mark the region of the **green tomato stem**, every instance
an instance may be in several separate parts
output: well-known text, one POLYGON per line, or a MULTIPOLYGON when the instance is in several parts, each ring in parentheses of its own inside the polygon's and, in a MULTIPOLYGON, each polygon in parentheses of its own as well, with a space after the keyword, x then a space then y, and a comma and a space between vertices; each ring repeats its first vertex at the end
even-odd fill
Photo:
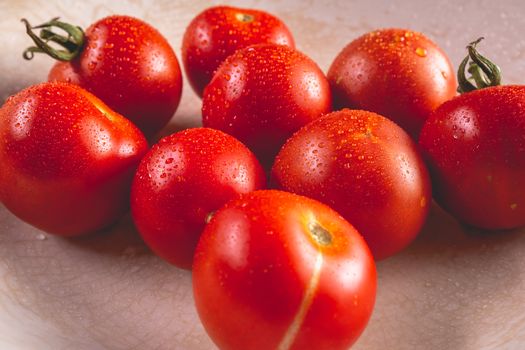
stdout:
POLYGON ((85 36, 84 32, 80 27, 59 21, 58 17, 47 22, 37 26, 32 27, 26 19, 20 20, 26 25, 26 32, 36 45, 28 48, 24 51, 23 56, 25 59, 30 60, 33 58, 35 53, 45 53, 57 60, 64 61, 70 61, 80 54, 85 42, 85 36), (66 32, 67 36, 60 35, 52 31, 53 27, 59 28, 66 32), (55 49, 47 43, 52 42, 62 47, 64 49, 55 49), (38 37, 33 31, 35 29, 42 29, 38 37))
POLYGON ((457 75, 459 85, 457 90, 459 93, 463 93, 484 88, 491 86, 496 86, 501 84, 501 71, 499 67, 488 59, 480 54, 476 49, 477 44, 485 38, 481 37, 467 45, 468 55, 464 58, 459 67, 457 75), (466 77, 465 70, 469 73, 470 77, 466 77))

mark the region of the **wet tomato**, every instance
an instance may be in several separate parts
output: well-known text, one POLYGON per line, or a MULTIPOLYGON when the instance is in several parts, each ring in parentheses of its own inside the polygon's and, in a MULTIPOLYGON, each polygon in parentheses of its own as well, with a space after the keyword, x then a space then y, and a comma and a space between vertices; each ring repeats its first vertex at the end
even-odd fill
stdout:
POLYGON ((420 33, 403 29, 385 29, 367 33, 348 44, 335 59, 329 70, 328 75, 337 109, 344 107, 367 110, 386 116, 402 127, 414 137, 417 137, 424 122, 433 110, 456 94, 456 79, 452 66, 447 56, 436 44, 420 33))
POLYGON ((439 107, 426 122, 421 133, 420 142, 433 179, 434 197, 439 204, 462 222, 485 229, 508 229, 525 225, 525 86, 500 86, 486 88, 461 95, 439 107))
POLYGON ((185 31, 182 47, 182 59, 188 79, 196 93, 201 96, 206 85, 211 81, 213 74, 222 62, 237 50, 256 44, 269 43, 294 47, 294 41, 290 32, 284 23, 276 17, 263 11, 225 6, 217 6, 206 9, 194 18, 185 31))
MULTIPOLYGON (((104 18, 94 23, 83 33, 80 28, 54 20, 43 25, 43 33, 48 33, 54 27, 65 29, 69 36, 64 38, 57 34, 44 36, 51 42, 66 41, 71 52, 53 50, 34 34, 32 38, 43 51, 60 60, 52 68, 49 74, 49 80, 69 82, 80 85, 101 99, 111 108, 135 123, 147 136, 151 136, 164 127, 174 114, 179 104, 182 88, 182 79, 178 60, 173 50, 165 38, 155 29, 147 23, 132 17, 116 15, 104 18)), ((25 58, 31 58, 35 50, 30 48, 25 54, 25 58)), ((26 22, 28 33, 33 29, 26 22)))
POLYGON ((194 128, 177 133, 164 138, 154 146, 141 162, 133 183, 131 200, 133 218, 142 237, 155 253, 171 263, 187 269, 191 267, 195 247, 208 217, 225 203, 241 194, 265 187, 266 180, 264 172, 254 155, 242 144, 232 137, 220 131, 206 128, 194 128))
POLYGON ((7 208, 21 219, 49 233, 67 236, 77 235, 101 229, 115 222, 129 207, 129 193, 134 172, 141 158, 147 152, 147 143, 142 133, 128 120, 110 109, 101 101, 90 93, 74 85, 61 83, 45 83, 28 88, 9 98, 0 111, 0 199, 7 208))
POLYGON ((431 200, 431 191, 428 173, 413 141, 402 129, 388 119, 372 112, 345 109, 341 111, 331 113, 307 125, 291 137, 279 153, 272 170, 272 181, 278 188, 317 199, 335 209, 363 235, 376 259, 383 259, 396 253, 405 247, 416 237, 425 221, 431 200))
POLYGON ((331 110, 331 97, 329 85, 323 73, 313 61, 303 54, 286 46, 265 44, 253 46, 238 51, 227 59, 220 67, 204 93, 202 113, 204 126, 218 129, 236 137, 250 148, 265 166, 270 166, 279 149, 290 136, 301 127, 331 110))
POLYGON ((206 227, 197 247, 193 268, 193 287, 196 306, 205 329, 220 349, 228 350, 243 349, 310 349, 347 349, 359 336, 365 327, 373 309, 376 290, 376 273, 374 261, 366 244, 357 231, 332 209, 314 200, 284 192, 271 190, 252 192, 228 203, 216 213, 206 227))
POLYGON ((441 206, 459 220, 467 224, 485 229, 510 229, 525 225, 525 86, 499 86, 501 79, 501 72, 499 67, 477 51, 476 47, 483 37, 467 45, 468 54, 460 65, 458 71, 459 91, 463 94, 445 103, 434 112, 424 125, 419 142, 429 166, 434 186, 434 197, 441 206), (467 79, 467 73, 472 76, 467 79))

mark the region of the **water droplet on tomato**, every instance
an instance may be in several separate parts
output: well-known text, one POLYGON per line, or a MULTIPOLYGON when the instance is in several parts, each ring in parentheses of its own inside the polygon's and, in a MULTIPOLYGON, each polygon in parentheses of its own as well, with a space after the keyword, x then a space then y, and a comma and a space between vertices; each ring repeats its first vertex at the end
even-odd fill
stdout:
POLYGON ((427 50, 423 48, 419 47, 415 50, 416 55, 420 56, 421 57, 426 57, 427 55, 427 50))

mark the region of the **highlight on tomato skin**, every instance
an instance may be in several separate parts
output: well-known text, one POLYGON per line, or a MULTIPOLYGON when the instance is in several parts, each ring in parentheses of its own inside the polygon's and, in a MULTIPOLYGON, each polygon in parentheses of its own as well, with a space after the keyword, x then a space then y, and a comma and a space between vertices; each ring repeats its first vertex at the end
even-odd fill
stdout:
POLYGON ((479 228, 493 230, 511 229, 525 226, 525 86, 496 86, 465 93, 443 104, 432 114, 423 127, 419 142, 432 176, 435 200, 444 209, 461 222, 479 228))
POLYGON ((278 150, 292 134, 307 123, 331 111, 331 96, 329 84, 324 74, 312 60, 297 50, 281 45, 264 44, 251 46, 237 51, 223 62, 204 92, 202 112, 204 126, 219 129, 237 138, 251 149, 265 168, 269 169, 278 150))
POLYGON ((44 83, 27 88, 9 98, 0 110, 0 200, 11 212, 22 220, 49 233, 65 236, 81 235, 103 229, 117 221, 129 208, 129 194, 134 173, 148 146, 143 134, 130 121, 108 108, 103 102, 87 91, 75 85, 62 83, 44 83))
POLYGON ((205 87, 211 80, 215 71, 223 61, 237 50, 256 44, 273 44, 284 45, 294 48, 294 39, 286 25, 278 18, 264 11, 226 6, 215 6, 206 9, 196 16, 187 27, 184 34, 182 48, 182 60, 188 80, 196 93, 201 97, 205 87))
POLYGON ((281 191, 265 190, 249 193, 229 202, 217 211, 205 229, 198 244, 193 265, 193 291, 198 314, 208 334, 218 347, 225 350, 256 349, 348 349, 358 338, 366 326, 374 306, 376 290, 376 273, 374 260, 365 242, 358 232, 335 211, 315 200, 281 191))
POLYGON ((161 139, 146 155, 141 162, 134 179, 131 197, 131 206, 133 219, 141 236, 154 252, 167 261, 182 268, 190 269, 196 244, 210 215, 228 201, 244 193, 266 187, 266 179, 263 169, 253 154, 240 142, 231 136, 217 130, 206 128, 193 128, 176 133, 161 139))
MULTIPOLYGON (((39 48, 48 46, 43 52, 58 60, 49 71, 48 80, 66 82, 76 84, 89 91, 102 100, 112 109, 129 119, 150 138, 163 128, 174 115, 178 107, 182 91, 182 75, 176 55, 166 38, 151 25, 137 18, 121 15, 112 15, 96 21, 84 31, 79 27, 54 19, 37 28, 32 26, 26 21, 26 29, 39 48), (58 51, 46 44, 53 42, 53 38, 44 42, 42 34, 50 31, 59 27, 54 36, 68 42, 68 53, 62 52, 60 58, 56 57, 58 51), (40 37, 31 31, 41 29, 40 37), (67 36, 62 36, 61 31, 66 28, 67 36), (71 40, 76 37, 76 41, 71 40)), ((32 59, 34 51, 30 48, 24 52, 25 59, 32 59)))
POLYGON ((271 172, 271 182, 273 187, 313 198, 328 205, 338 212, 355 227, 363 236, 377 261, 398 253, 412 242, 419 233, 427 217, 431 201, 431 187, 428 172, 415 144, 407 133, 389 119, 374 113, 365 111, 343 109, 326 115, 312 122, 301 129, 290 138, 279 152, 271 172))
POLYGON ((445 52, 422 33, 405 29, 392 28, 376 30, 365 34, 349 43, 337 56, 331 65, 327 74, 334 98, 334 109, 346 108, 367 110, 380 114, 392 120, 406 131, 416 140, 425 120, 439 105, 455 96, 457 84, 453 67, 445 52))

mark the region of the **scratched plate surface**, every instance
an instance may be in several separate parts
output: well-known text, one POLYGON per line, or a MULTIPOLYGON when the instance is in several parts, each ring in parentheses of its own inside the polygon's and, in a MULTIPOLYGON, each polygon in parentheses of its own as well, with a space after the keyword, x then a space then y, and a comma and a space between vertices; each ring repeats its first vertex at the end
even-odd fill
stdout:
MULTIPOLYGON (((20 221, 0 205, 0 349, 32 349, 178 349, 191 350, 215 349, 199 322, 192 300, 190 273, 170 266, 158 259, 144 246, 127 216, 111 230, 86 237, 68 240, 49 236, 20 221)), ((524 349, 525 342, 525 229, 493 234, 481 234, 463 227, 434 205, 424 229, 419 238, 404 252, 378 264, 379 286, 376 307, 368 327, 354 349, 524 349)), ((522 1, 408 1, 384 2, 379 0, 353 1, 302 1, 298 0, 260 1, 235 1, 235 5, 265 9, 281 17, 294 33, 298 48, 314 59, 324 71, 344 45, 364 32, 383 27, 404 27, 424 32, 447 52, 456 68, 465 53, 464 45, 480 36, 486 36, 482 51, 501 65, 505 83, 523 83, 525 75, 525 8, 522 1)), ((212 3, 205 1, 88 1, 83 2, 30 0, 16 1, 0 0, 0 34, 2 49, 0 60, 0 102, 24 87, 45 80, 52 62, 43 56, 30 62, 23 61, 20 54, 29 43, 19 19, 25 17, 36 24, 57 16, 85 27, 97 19, 110 14, 129 14, 144 19, 165 35, 179 56, 183 31, 193 16, 212 3)), ((200 124, 200 101, 186 83, 181 105, 167 131, 200 124)))

